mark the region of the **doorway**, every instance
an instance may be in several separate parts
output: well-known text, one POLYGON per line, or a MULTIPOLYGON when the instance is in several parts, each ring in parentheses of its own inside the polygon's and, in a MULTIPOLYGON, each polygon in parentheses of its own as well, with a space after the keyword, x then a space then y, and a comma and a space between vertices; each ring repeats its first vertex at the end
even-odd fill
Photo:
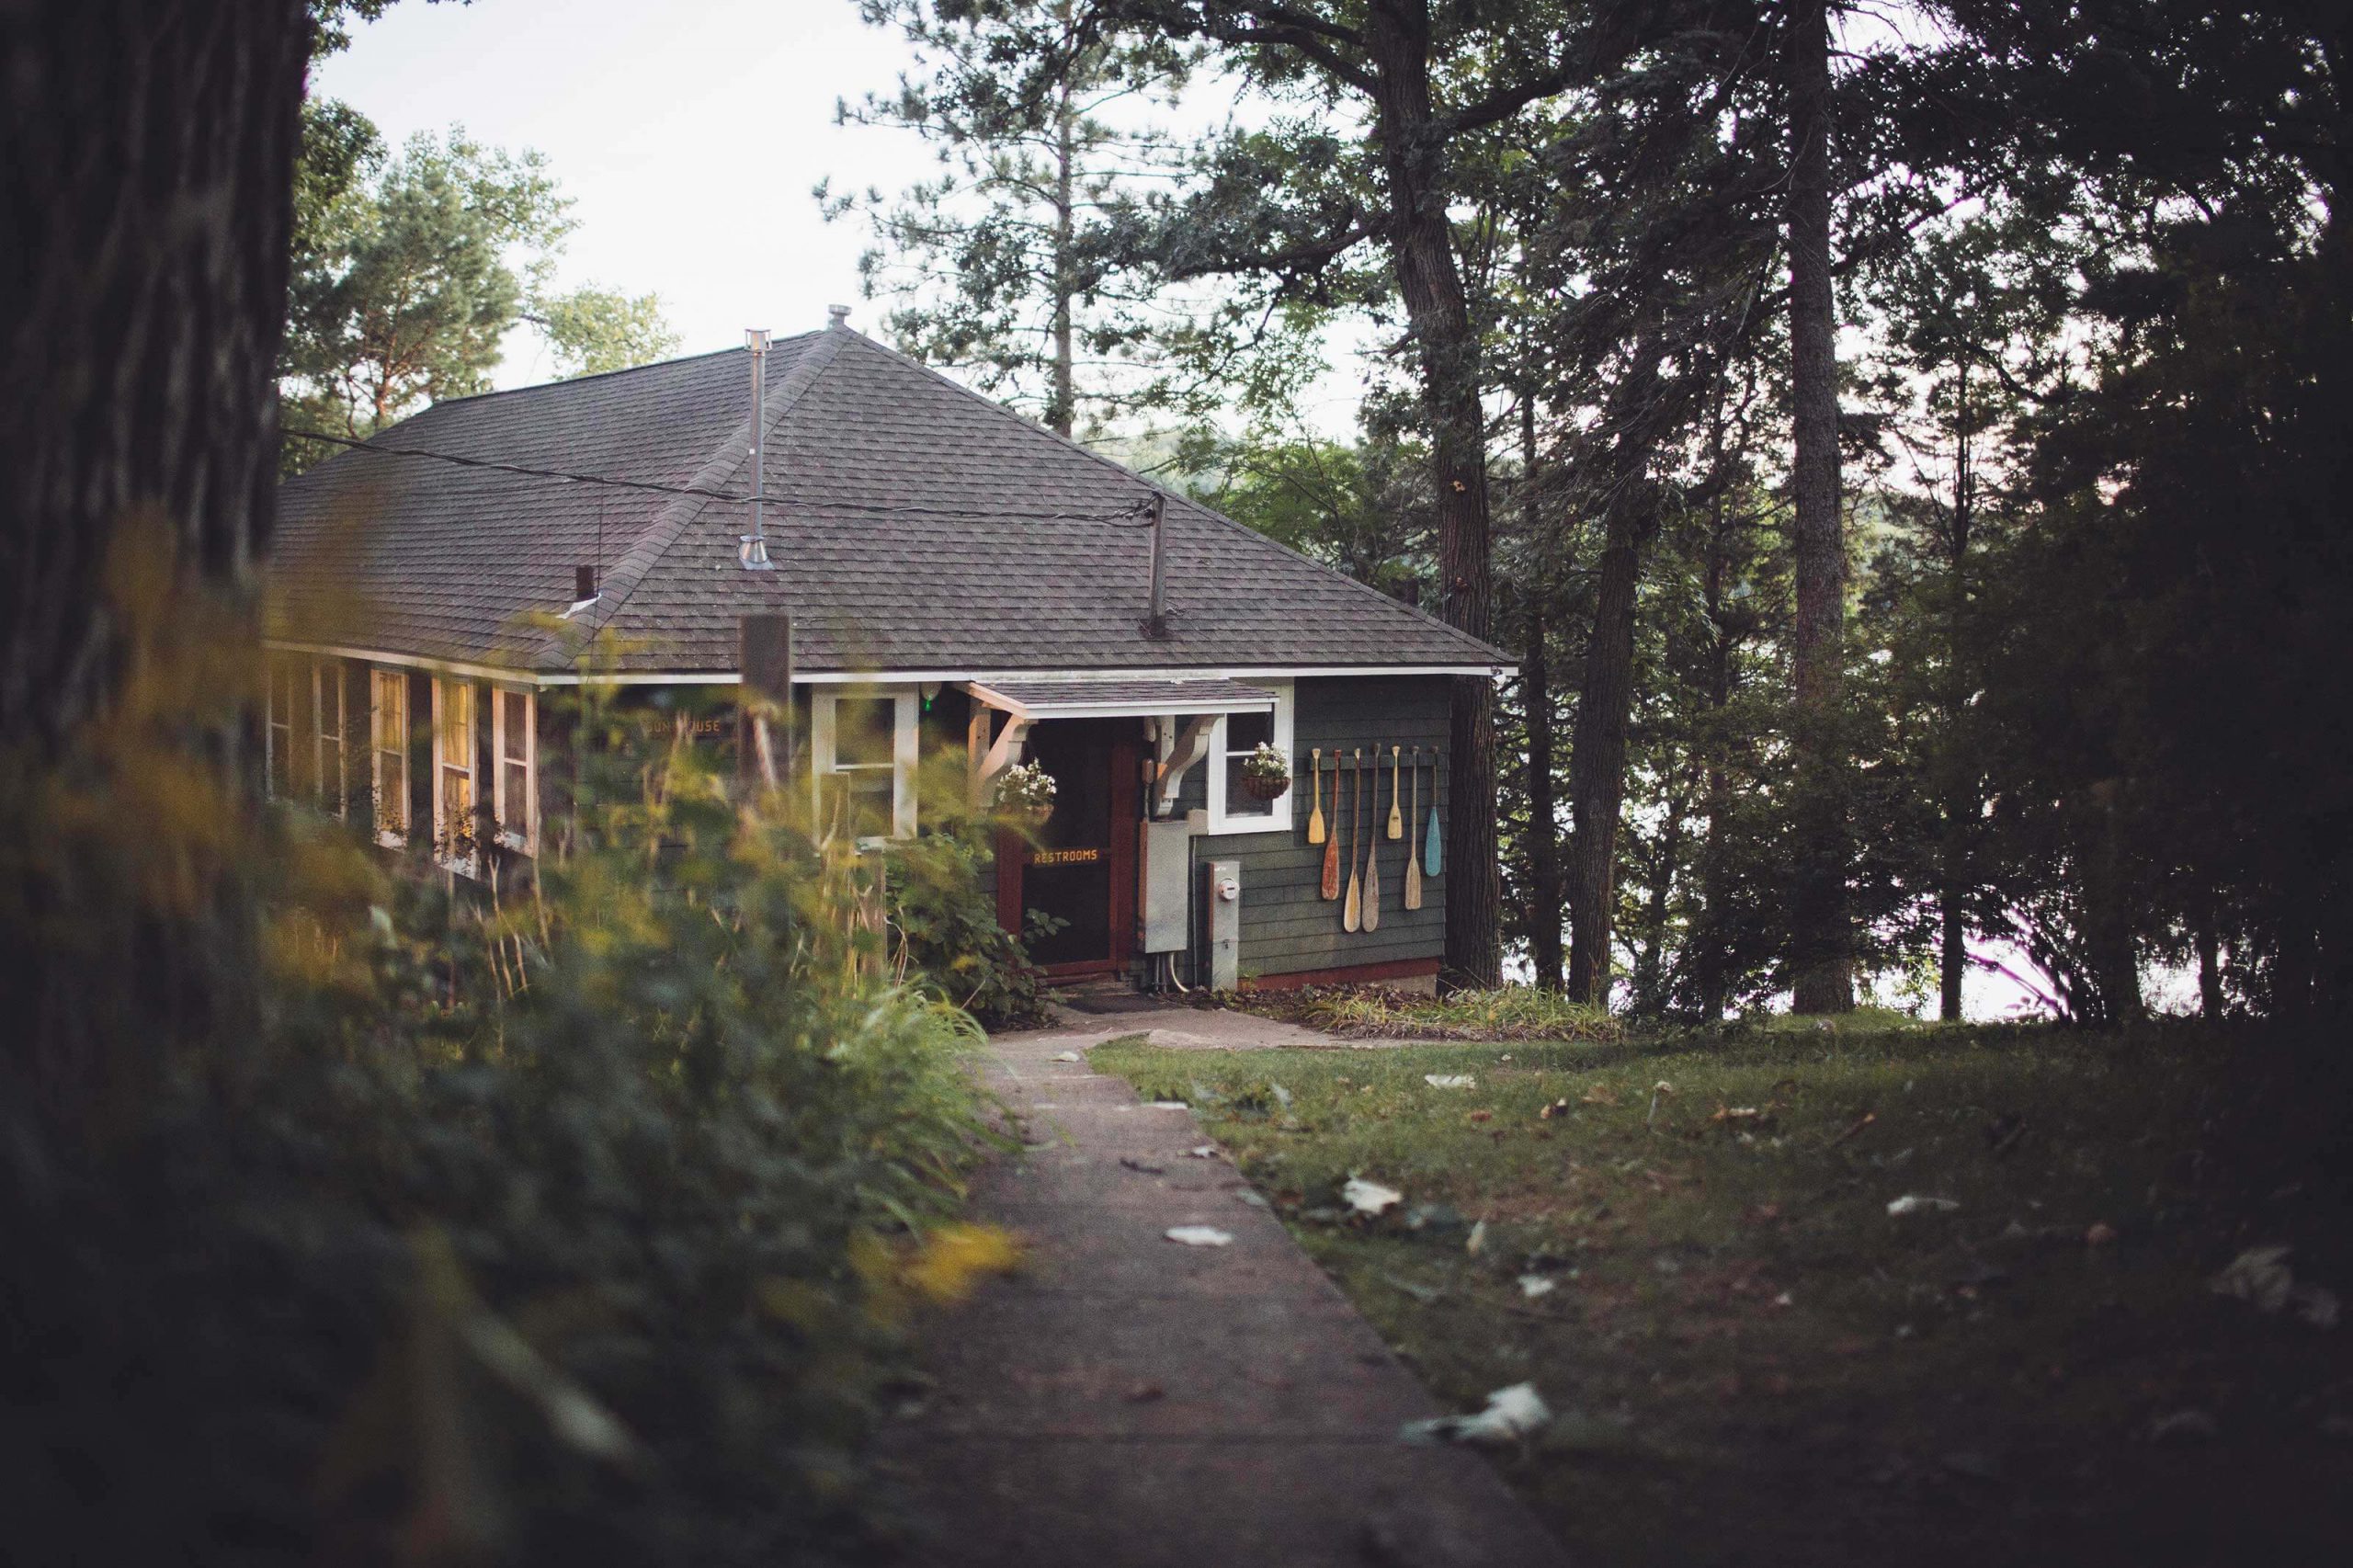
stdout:
POLYGON ((1032 838, 1007 830, 997 836, 999 922, 1027 937, 1033 910, 1058 923, 1051 932, 1029 939, 1031 960, 1057 979, 1110 971, 1125 967, 1133 949, 1139 754, 1133 720, 1062 720, 1039 722, 1028 737, 1029 758, 1055 779, 1054 809, 1032 838))

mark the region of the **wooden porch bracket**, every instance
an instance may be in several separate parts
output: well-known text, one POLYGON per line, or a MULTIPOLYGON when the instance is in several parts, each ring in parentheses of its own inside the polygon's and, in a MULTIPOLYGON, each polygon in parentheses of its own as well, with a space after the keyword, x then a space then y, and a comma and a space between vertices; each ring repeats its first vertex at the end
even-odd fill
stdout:
POLYGON ((1164 810, 1174 801, 1180 790, 1184 775, 1208 753, 1211 732, 1220 715, 1211 712, 1192 716, 1167 759, 1160 765, 1154 779, 1158 807, 1164 810))
MULTIPOLYGON (((1007 767, 1019 760, 1026 735, 1035 722, 1026 717, 1010 717, 985 753, 979 756, 972 778, 973 805, 981 805, 993 780, 1007 767)), ((975 751, 985 732, 988 710, 976 707, 968 742, 975 751)))

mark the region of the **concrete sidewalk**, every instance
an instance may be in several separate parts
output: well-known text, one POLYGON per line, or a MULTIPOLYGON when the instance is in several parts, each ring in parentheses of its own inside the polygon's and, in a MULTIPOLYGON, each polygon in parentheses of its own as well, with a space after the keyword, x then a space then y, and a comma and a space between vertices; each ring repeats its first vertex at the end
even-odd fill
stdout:
POLYGON ((1245 1050, 1325 1038, 1240 1015, 1186 1011, 1073 1020, 1071 1028, 995 1040, 986 1067, 990 1084, 1025 1122, 1030 1151, 988 1170, 976 1195, 976 1215, 1020 1231, 1030 1242, 1029 1267, 939 1324, 926 1363, 938 1386, 924 1410, 886 1433, 883 1457, 904 1471, 935 1534, 915 1557, 923 1563, 1059 1568, 1339 1568, 1559 1564, 1560 1550, 1475 1453, 1398 1442, 1403 1423, 1444 1413, 1383 1345, 1224 1160, 1190 1154, 1207 1140, 1188 1111, 1140 1105, 1126 1083, 1054 1058, 1109 1038, 1149 1030, 1157 1043, 1245 1050), (1230 1233, 1231 1245, 1192 1248, 1165 1239, 1168 1228, 1193 1223, 1230 1233))

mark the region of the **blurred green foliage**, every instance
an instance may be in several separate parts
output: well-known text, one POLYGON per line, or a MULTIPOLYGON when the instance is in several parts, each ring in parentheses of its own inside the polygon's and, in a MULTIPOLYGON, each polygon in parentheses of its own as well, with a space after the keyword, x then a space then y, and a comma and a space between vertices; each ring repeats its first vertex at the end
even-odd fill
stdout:
MULTIPOLYGON (((216 812, 148 815, 149 832, 257 886, 258 1024, 226 1046, 199 1028, 81 1119, 0 1103, 0 1392, 12 1415, 0 1442, 11 1546, 49 1540, 88 1562, 836 1562, 870 1559, 884 1518, 857 1457, 915 1302, 952 1300, 1011 1256, 1006 1239, 953 1221, 961 1173, 986 1139, 962 1056, 979 1031, 968 1014, 883 981, 885 936, 849 917, 852 869, 765 802, 733 801, 673 715, 590 695, 579 715, 578 801, 538 863, 513 864, 494 890, 392 873, 330 824, 216 812)), ((6 838, 35 886, 59 885, 110 823, 102 800, 43 830, 41 798, 9 807, 6 838)), ((204 766, 167 748, 86 773, 91 789, 144 776, 145 798, 169 798, 168 771, 204 766)), ((169 895, 134 865, 112 883, 118 903, 169 895)))

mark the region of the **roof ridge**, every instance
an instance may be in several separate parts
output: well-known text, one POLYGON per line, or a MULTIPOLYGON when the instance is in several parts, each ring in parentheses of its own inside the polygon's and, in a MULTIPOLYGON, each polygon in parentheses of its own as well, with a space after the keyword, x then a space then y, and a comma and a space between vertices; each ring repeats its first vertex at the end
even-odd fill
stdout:
MULTIPOLYGON (((412 419, 436 408, 526 393, 546 392, 595 381, 632 374, 745 351, 741 346, 725 347, 609 369, 506 388, 494 388, 479 392, 436 400, 412 419)), ((785 345, 825 336, 827 329, 819 328, 770 341, 771 351, 785 345)))
MULTIPOLYGON (((619 613, 653 568, 716 497, 709 494, 675 495, 665 504, 621 555, 602 585, 596 607, 579 620, 551 631, 533 665, 536 668, 562 667, 576 661, 619 613)), ((826 367, 838 356, 842 341, 858 334, 821 330, 806 335, 819 340, 797 357, 772 393, 762 437, 773 433, 826 367)), ((731 428, 719 448, 687 483, 690 491, 718 491, 749 461, 753 423, 748 414, 731 428)))
POLYGON ((1385 593, 1132 469, 1035 421, 906 355, 852 329, 847 332, 848 337, 941 382, 1034 434, 1042 436, 1165 495, 1206 518, 1285 553, 1348 586, 1409 613, 1513 665, 1518 661, 1502 647, 1451 624, 1420 607, 1385 593))

